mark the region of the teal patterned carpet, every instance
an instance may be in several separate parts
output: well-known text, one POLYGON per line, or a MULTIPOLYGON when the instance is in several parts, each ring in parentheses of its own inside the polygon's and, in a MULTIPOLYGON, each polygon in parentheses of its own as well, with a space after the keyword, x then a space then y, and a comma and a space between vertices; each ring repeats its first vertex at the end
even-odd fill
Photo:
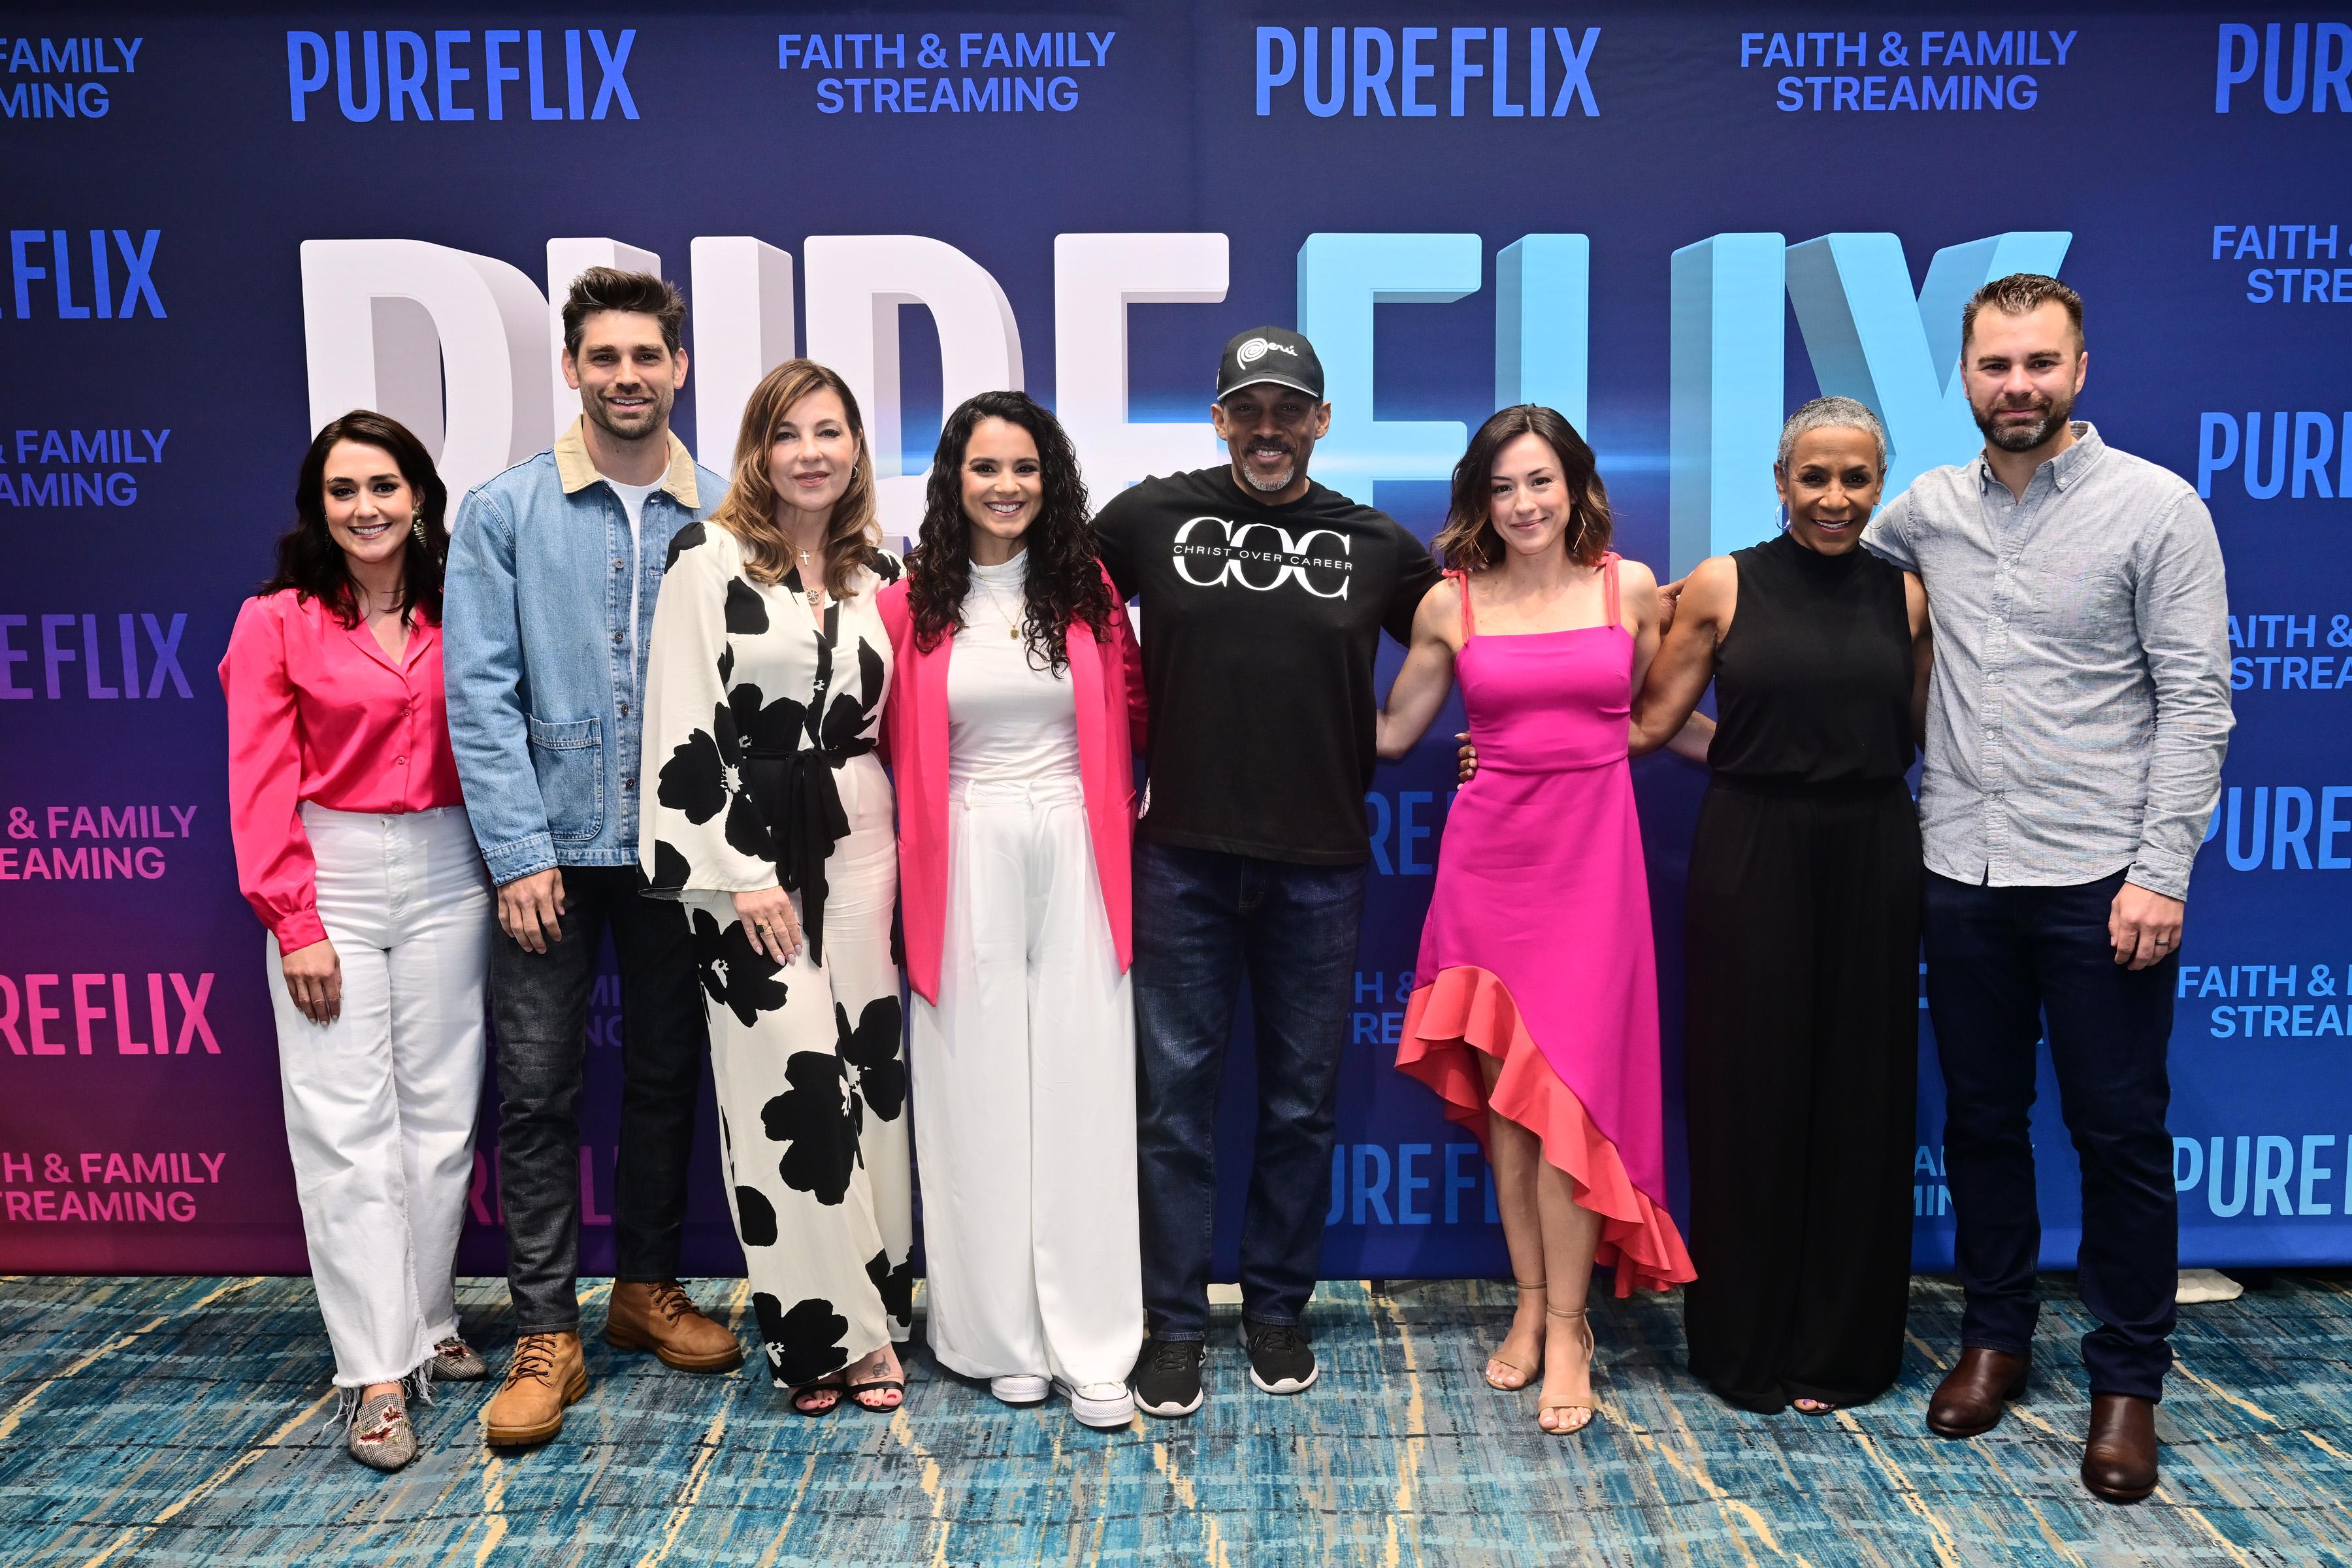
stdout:
MULTIPOLYGON (((8 1564, 1206 1564, 1232 1568, 1304 1564, 2352 1564, 2352 1283, 2341 1276, 2289 1276, 2231 1304, 2184 1310, 2178 1369, 2161 1414, 2166 1484, 2138 1508, 2099 1505, 2074 1480, 2085 1403, 2073 1342, 2085 1319, 2064 1281, 2054 1279, 2030 1398, 1989 1437, 1953 1445, 1926 1436, 1918 1414, 1957 1331, 1958 1296, 1948 1281, 1916 1280, 1906 1382, 1879 1405, 1823 1421, 1724 1409, 1681 1373, 1678 1310, 1671 1298, 1597 1309, 1603 1419, 1577 1440, 1550 1439, 1534 1426, 1532 1395, 1496 1395, 1479 1380, 1484 1348, 1507 1313, 1508 1289, 1487 1283, 1324 1287, 1311 1312, 1325 1373, 1307 1395, 1279 1400, 1250 1390, 1225 1310, 1212 1345, 1210 1403, 1194 1420, 1089 1434, 1053 1406, 1013 1412, 915 1355, 908 1409, 890 1420, 846 1410, 811 1423, 749 1373, 695 1379, 589 1341, 593 1390, 556 1443, 537 1452, 493 1457, 478 1441, 485 1384, 450 1386, 417 1416, 425 1451, 405 1473, 380 1478, 342 1458, 308 1280, 0 1279, 0 1562, 8 1564)), ((467 1328, 502 1365, 504 1283, 473 1279, 460 1288, 467 1328)), ((709 1281, 697 1293, 751 1333, 740 1282, 709 1281)))

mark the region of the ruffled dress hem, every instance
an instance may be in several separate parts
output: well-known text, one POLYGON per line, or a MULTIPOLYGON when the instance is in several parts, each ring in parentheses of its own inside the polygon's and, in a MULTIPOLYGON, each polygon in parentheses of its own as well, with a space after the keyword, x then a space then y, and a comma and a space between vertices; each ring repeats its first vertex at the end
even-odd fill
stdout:
POLYGON ((1599 1131, 1580 1100, 1545 1058, 1507 986, 1490 971, 1468 965, 1446 968, 1411 995, 1396 1066, 1442 1097, 1449 1119, 1473 1131, 1488 1153, 1486 1117, 1491 1110, 1538 1136, 1544 1160, 1570 1177, 1577 1203, 1603 1218, 1595 1262, 1612 1267, 1615 1296, 1625 1299, 1636 1289, 1661 1289, 1695 1279, 1696 1272, 1671 1214, 1635 1186, 1613 1143, 1599 1131), (1475 1050, 1501 1064, 1491 1100, 1475 1050))

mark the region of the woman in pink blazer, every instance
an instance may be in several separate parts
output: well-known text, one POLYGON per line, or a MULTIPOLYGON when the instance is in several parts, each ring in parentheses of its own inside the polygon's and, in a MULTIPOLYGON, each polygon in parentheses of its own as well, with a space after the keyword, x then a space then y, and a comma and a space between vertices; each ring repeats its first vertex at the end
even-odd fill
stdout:
POLYGON ((1139 656, 1123 608, 1097 559, 1078 462, 1052 415, 1017 391, 971 398, 947 419, 930 476, 925 517, 904 578, 879 597, 897 669, 885 718, 898 794, 901 910, 912 1011, 909 1048, 929 1285, 928 1335, 940 1362, 1016 1405, 1063 1394, 1083 1424, 1122 1427, 1134 1410, 1127 1385, 1141 1320, 1137 1203, 1129 879, 1133 754, 1143 743, 1139 656))

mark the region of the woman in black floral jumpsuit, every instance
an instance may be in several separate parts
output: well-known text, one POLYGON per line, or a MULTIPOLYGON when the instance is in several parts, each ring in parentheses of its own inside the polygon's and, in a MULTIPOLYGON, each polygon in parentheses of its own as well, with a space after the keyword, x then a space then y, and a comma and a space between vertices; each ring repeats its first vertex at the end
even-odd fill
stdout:
MULTIPOLYGON (((686 902, 705 991, 727 1184, 773 1377, 808 1415, 832 1408, 834 1376, 907 1337, 912 1320, 907 1075, 901 1047, 900 974, 890 942, 897 884, 891 784, 875 752, 892 659, 875 595, 900 574, 898 559, 860 540, 834 547, 861 553, 839 594, 806 591, 799 570, 762 586, 724 510, 677 535, 654 617, 646 698, 644 756, 657 783, 644 804, 643 854, 653 893, 686 902), (732 895, 783 887, 804 940, 782 965, 748 935, 732 895)), ((756 393, 745 424, 755 463, 772 444, 751 428, 763 401, 756 393)), ((870 489, 859 486, 842 500, 870 509, 870 489)))

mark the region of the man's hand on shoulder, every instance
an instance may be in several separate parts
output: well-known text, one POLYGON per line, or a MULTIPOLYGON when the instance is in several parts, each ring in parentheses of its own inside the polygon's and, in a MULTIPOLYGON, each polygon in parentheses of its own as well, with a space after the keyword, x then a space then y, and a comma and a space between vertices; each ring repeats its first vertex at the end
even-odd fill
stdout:
POLYGON ((1681 597, 1689 584, 1689 574, 1661 585, 1656 590, 1661 637, 1671 630, 1679 609, 1681 597))

